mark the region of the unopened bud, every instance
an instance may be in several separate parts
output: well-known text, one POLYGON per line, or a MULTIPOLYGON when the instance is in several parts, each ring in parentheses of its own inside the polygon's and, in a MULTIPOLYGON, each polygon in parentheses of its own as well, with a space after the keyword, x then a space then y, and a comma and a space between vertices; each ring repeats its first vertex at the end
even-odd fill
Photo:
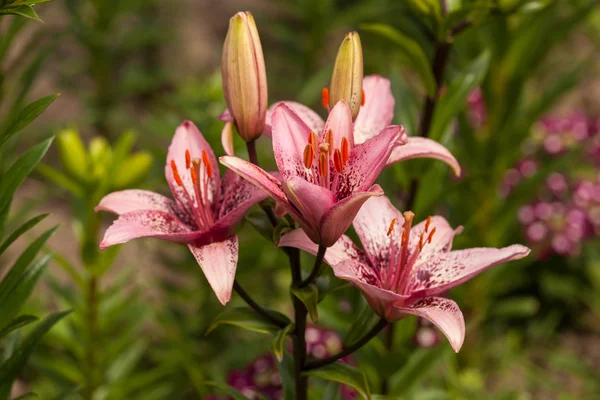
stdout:
POLYGON ((357 117, 362 102, 363 62, 362 48, 360 38, 357 32, 347 33, 338 51, 331 81, 329 93, 329 109, 332 109, 338 101, 345 100, 351 109, 353 121, 357 117))
POLYGON ((263 54, 259 36, 254 19, 249 12, 239 12, 230 19, 229 29, 225 40, 222 57, 222 80, 225 100, 241 137, 248 142, 254 140, 264 132, 267 105, 267 86, 266 73, 263 54))

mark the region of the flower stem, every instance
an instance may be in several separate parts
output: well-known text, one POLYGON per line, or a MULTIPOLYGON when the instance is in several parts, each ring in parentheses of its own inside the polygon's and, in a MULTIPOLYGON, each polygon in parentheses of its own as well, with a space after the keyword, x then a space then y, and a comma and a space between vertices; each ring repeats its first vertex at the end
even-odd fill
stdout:
POLYGON ((253 141, 246 142, 247 148, 248 153, 250 162, 251 162, 256 165, 259 166, 259 164, 256 149, 256 145, 255 140, 251 140, 253 141))
POLYGON ((321 267, 327 248, 327 247, 323 245, 319 245, 318 250, 313 268, 310 275, 297 286, 301 288, 306 286, 315 281, 319 274, 321 267))
MULTIPOLYGON (((294 369, 294 373, 296 400, 307 400, 308 392, 308 378, 302 374, 306 360, 306 340, 305 336, 307 316, 307 309, 303 302, 297 297, 293 295, 293 302, 295 317, 295 327, 293 345, 294 369)), ((298 249, 294 248, 289 248, 288 255, 290 262, 292 277, 292 286, 298 286, 301 282, 301 275, 300 254, 298 249)))
MULTIPOLYGON (((386 320, 382 318, 368 333, 352 345, 345 348, 339 353, 330 357, 320 360, 311 361, 306 364, 304 369, 305 371, 322 367, 330 364, 335 362, 344 357, 353 353, 359 349, 380 333, 388 324, 386 320)), ((390 325, 390 329, 391 327, 394 325, 390 325)))
POLYGON ((255 311, 260 315, 272 323, 281 328, 284 328, 287 324, 272 315, 255 301, 252 298, 242 287, 237 280, 234 280, 234 285, 233 287, 236 293, 255 311))

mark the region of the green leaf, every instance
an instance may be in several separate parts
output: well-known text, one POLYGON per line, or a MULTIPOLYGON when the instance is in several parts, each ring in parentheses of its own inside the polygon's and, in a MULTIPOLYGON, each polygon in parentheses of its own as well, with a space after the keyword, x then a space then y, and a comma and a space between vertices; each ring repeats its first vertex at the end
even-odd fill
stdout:
POLYGON ((418 349, 413 352, 403 368, 396 372, 389 380, 390 386, 390 393, 397 395, 403 395, 408 393, 423 377, 427 376, 429 372, 450 346, 445 345, 440 345, 432 349, 418 349))
POLYGON ((13 381, 20 375, 29 357, 42 338, 53 326, 71 311, 54 313, 47 317, 42 321, 36 325, 34 329, 26 336, 22 343, 15 348, 9 359, 0 366, 0 399, 4 394, 7 399, 13 381))
POLYGON ((21 315, 14 319, 8 324, 0 331, 0 338, 4 337, 9 333, 13 331, 29 324, 40 319, 36 316, 28 315, 21 315))
POLYGON ((41 235, 33 242, 27 248, 19 257, 4 278, 0 284, 0 305, 4 302, 9 295, 10 292, 21 278, 29 265, 35 258, 38 253, 45 243, 58 227, 57 226, 50 229, 41 235))
POLYGON ((274 353, 278 361, 280 362, 283 360, 284 352, 284 346, 285 340, 288 334, 292 332, 295 326, 294 324, 289 324, 284 328, 278 331, 275 336, 272 343, 274 353))
POLYGON ((73 129, 66 129, 58 134, 56 138, 56 144, 59 156, 63 169, 66 173, 82 182, 88 181, 89 163, 89 159, 87 151, 78 133, 73 129))
POLYGON ((231 397, 236 400, 248 400, 248 397, 243 394, 234 388, 225 384, 222 384, 210 381, 205 381, 200 384, 205 386, 209 386, 214 388, 226 395, 231 397))
POLYGON ((429 96, 434 97, 437 91, 437 87, 433 73, 431 69, 429 60, 419 44, 399 31, 388 25, 378 24, 364 24, 360 26, 365 31, 374 33, 391 41, 396 44, 398 49, 408 63, 410 63, 414 72, 420 75, 421 80, 424 87, 429 96))
POLYGON ((27 231, 32 228, 48 216, 50 214, 42 214, 29 220, 23 224, 18 228, 6 239, 4 241, 0 246, 0 255, 15 241, 27 231))
POLYGON ((302 288, 290 288, 291 293, 303 302, 307 309, 311 319, 314 323, 318 323, 318 305, 319 295, 317 286, 315 284, 311 284, 307 286, 302 288))
POLYGON ((378 318, 369 305, 364 305, 358 317, 352 324, 348 330, 346 335, 344 341, 345 346, 350 346, 355 343, 369 332, 376 322, 375 322, 378 318))
POLYGON ((44 97, 31 103, 22 109, 17 116, 11 123, 7 129, 0 138, 0 147, 10 138, 28 125, 40 115, 59 95, 57 94, 44 97))
POLYGON ((269 241, 273 241, 273 235, 274 231, 273 227, 265 213, 261 211, 252 211, 246 214, 245 219, 253 228, 269 241))
POLYGON ((435 140, 439 140, 447 128, 448 124, 456 117, 456 115, 466 107, 466 101, 468 96, 476 87, 480 85, 487 71, 490 61, 490 51, 484 51, 481 55, 474 60, 455 80, 450 83, 446 92, 440 98, 434 112, 431 128, 428 136, 435 140))
MULTIPOLYGON (((237 326, 249 330, 261 333, 276 335, 280 328, 258 314, 252 309, 248 307, 234 307, 225 310, 213 320, 206 333, 207 335, 217 327, 224 324, 237 326)), ((289 324, 291 322, 288 317, 276 311, 268 310, 273 316, 287 322, 289 324)))
POLYGON ((32 7, 28 5, 21 5, 23 6, 4 8, 0 9, 0 15, 17 15, 21 16, 41 22, 43 22, 41 19, 32 7))
POLYGON ((294 381, 294 364, 293 359, 288 352, 284 351, 283 360, 277 364, 279 374, 281 378, 284 394, 284 399, 294 399, 295 397, 294 388, 295 390, 294 381))
POLYGON ((77 182, 73 179, 52 167, 48 165, 44 164, 39 164, 36 169, 37 172, 61 188, 66 190, 72 194, 76 197, 82 198, 84 195, 84 188, 77 182))
POLYGON ((17 315, 23 305, 27 300, 45 269, 51 258, 51 254, 43 257, 18 277, 18 279, 6 292, 2 292, 3 299, 0 303, 0 321, 6 321, 0 324, 0 329, 4 329, 5 325, 17 315))
POLYGON ((16 161, 2 177, 0 184, 0 221, 8 213, 8 209, 15 191, 21 184, 24 180, 40 161, 47 151, 52 142, 53 138, 50 138, 31 148, 16 161))
POLYGON ((357 367, 337 362, 322 367, 304 372, 305 375, 331 381, 342 383, 353 388, 358 391, 363 398, 370 399, 370 392, 365 375, 357 367))

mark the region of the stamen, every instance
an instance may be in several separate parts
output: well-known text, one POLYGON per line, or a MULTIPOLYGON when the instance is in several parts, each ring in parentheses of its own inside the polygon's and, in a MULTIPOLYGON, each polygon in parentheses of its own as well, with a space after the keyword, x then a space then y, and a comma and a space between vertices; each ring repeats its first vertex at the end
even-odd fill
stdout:
POLYGON ((388 237, 391 236, 394 227, 396 222, 396 218, 393 218, 391 221, 390 225, 388 229, 387 234, 388 237))
POLYGON ((426 221, 425 229, 425 233, 427 233, 430 225, 431 223, 431 216, 428 216, 428 217, 426 221))
POLYGON ((325 109, 328 109, 329 103, 329 89, 327 88, 323 88, 322 91, 322 104, 325 109))
POLYGON ((327 143, 322 143, 319 145, 319 149, 321 153, 324 153, 328 154, 330 149, 330 145, 327 143))
POLYGON ((432 239, 436 231, 436 227, 433 227, 433 228, 429 235, 427 239, 427 242, 430 243, 432 242, 432 239))
POLYGON ((202 160, 205 166, 207 174, 209 179, 211 179, 213 175, 213 167, 212 163, 209 159, 205 150, 203 150, 202 153, 202 160))
POLYGON ((362 91, 361 106, 363 106, 365 105, 365 92, 364 90, 362 91))
POLYGON ((333 133, 331 129, 329 129, 326 133, 324 140, 325 143, 329 144, 329 148, 333 148, 333 133))
POLYGON ((183 187, 183 184, 180 176, 178 172, 176 164, 174 160, 171 160, 171 167, 173 174, 173 176, 175 180, 178 185, 183 187))
POLYGON ((341 153, 339 149, 336 149, 334 152, 334 166, 337 172, 340 173, 343 171, 343 166, 342 157, 341 153))
POLYGON ((324 178, 327 177, 328 158, 327 153, 328 152, 321 152, 319 156, 319 175, 324 178))
POLYGON ((420 252, 423 248, 424 244, 423 240, 424 238, 424 233, 423 231, 420 235, 419 239, 419 243, 418 246, 420 252))
POLYGON ((344 165, 348 160, 349 156, 349 142, 347 138, 345 137, 343 137, 341 141, 341 149, 342 161, 344 165))
POLYGON ((186 169, 189 169, 191 164, 191 157, 190 153, 188 149, 186 149, 185 153, 186 169))
POLYGON ((310 169, 312 165, 314 156, 314 152, 312 147, 310 143, 305 147, 303 155, 303 161, 305 168, 310 169))
POLYGON ((196 185, 198 185, 198 179, 195 168, 191 168, 190 171, 191 176, 193 184, 196 185))
POLYGON ((316 134, 312 131, 309 134, 308 139, 308 143, 312 146, 313 152, 314 154, 318 153, 318 146, 319 146, 318 142, 318 138, 316 134))

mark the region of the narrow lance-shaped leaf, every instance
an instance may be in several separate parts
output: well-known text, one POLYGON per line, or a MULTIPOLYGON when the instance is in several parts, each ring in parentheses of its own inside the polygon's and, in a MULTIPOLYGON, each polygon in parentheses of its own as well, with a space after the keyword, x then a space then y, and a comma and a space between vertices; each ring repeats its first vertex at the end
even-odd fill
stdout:
POLYGON ((286 337, 292 332, 295 326, 294 324, 290 324, 282 329, 278 331, 274 338, 272 343, 273 349, 275 356, 280 363, 283 360, 284 352, 284 345, 286 337))
POLYGON ((36 316, 28 315, 21 315, 13 320, 0 331, 0 339, 13 331, 29 324, 40 319, 36 316))
POLYGON ((33 218, 32 218, 23 224, 12 233, 9 237, 4 240, 0 246, 0 255, 15 241, 27 231, 32 228, 48 216, 50 214, 42 214, 33 218))
POLYGON ((353 388, 358 391, 362 398, 370 399, 370 392, 365 375, 357 368, 347 364, 337 362, 322 367, 304 372, 305 375, 331 381, 342 383, 353 388))
MULTIPOLYGON (((208 334, 217 327, 224 324, 237 326, 249 330, 261 333, 276 335, 280 328, 257 313, 253 309, 246 307, 234 307, 225 310, 215 318, 207 330, 206 334, 208 334)), ((283 321, 292 322, 284 315, 275 311, 269 310, 269 313, 275 317, 283 321)))
POLYGON ((303 288, 291 288, 290 290, 292 294, 302 301, 307 309, 311 319, 314 323, 318 323, 318 305, 319 295, 317 287, 315 284, 311 284, 303 288))
POLYGON ((12 122, 6 131, 2 135, 0 138, 0 147, 15 134, 31 123, 34 120, 60 95, 56 94, 41 98, 31 103, 22 109, 17 116, 12 122))
POLYGON ((41 19, 32 7, 28 5, 22 5, 22 6, 6 8, 0 8, 0 15, 17 15, 21 16, 41 22, 43 22, 41 19))

